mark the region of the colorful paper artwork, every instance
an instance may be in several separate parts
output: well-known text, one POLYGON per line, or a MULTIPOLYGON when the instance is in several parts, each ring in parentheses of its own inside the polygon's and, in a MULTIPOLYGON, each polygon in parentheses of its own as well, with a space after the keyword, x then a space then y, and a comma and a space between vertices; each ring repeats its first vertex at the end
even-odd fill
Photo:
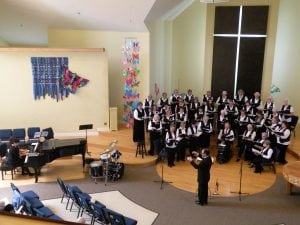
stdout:
POLYGON ((139 57, 139 52, 140 48, 139 43, 136 39, 132 38, 126 38, 125 43, 123 47, 123 69, 122 74, 124 82, 124 93, 123 100, 124 98, 123 115, 123 120, 128 128, 132 127, 133 123, 133 110, 137 107, 139 100, 139 94, 137 90, 140 82, 137 80, 137 76, 138 76, 140 72, 138 68, 139 62, 140 62, 139 57))
POLYGON ((89 81, 90 80, 81 77, 77 74, 70 71, 69 69, 65 68, 64 72, 64 76, 62 77, 62 81, 63 85, 66 90, 66 97, 68 97, 69 93, 75 94, 78 88, 80 88, 86 85, 89 81))
POLYGON ((75 73, 71 72, 68 68, 68 57, 32 57, 31 59, 33 78, 33 85, 34 99, 39 100, 43 97, 49 96, 54 99, 58 101, 64 99, 64 97, 68 97, 70 93, 74 94, 78 88, 85 86, 89 81, 89 80, 81 77, 75 73))

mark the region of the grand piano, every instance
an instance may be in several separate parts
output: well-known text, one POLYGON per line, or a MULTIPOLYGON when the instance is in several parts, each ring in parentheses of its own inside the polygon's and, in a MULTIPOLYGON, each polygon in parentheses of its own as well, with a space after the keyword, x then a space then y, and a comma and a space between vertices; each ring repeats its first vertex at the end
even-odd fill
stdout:
POLYGON ((35 152, 30 152, 26 157, 25 161, 25 165, 34 169, 35 178, 35 182, 37 183, 41 168, 46 164, 49 163, 58 158, 80 154, 82 155, 82 163, 83 169, 85 166, 85 155, 87 148, 87 143, 86 139, 78 138, 76 139, 53 139, 47 140, 39 144, 40 145, 35 152))

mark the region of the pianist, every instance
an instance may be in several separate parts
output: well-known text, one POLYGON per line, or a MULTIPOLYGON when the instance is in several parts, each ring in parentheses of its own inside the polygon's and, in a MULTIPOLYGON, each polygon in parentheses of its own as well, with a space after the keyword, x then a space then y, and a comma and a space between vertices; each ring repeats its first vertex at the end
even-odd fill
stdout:
POLYGON ((22 175, 28 175, 32 176, 33 174, 29 171, 28 167, 25 166, 24 163, 25 158, 28 151, 27 149, 19 148, 19 141, 17 138, 13 137, 11 137, 10 140, 10 147, 7 151, 6 155, 3 161, 3 166, 11 167, 15 168, 17 167, 21 167, 22 169, 22 175))

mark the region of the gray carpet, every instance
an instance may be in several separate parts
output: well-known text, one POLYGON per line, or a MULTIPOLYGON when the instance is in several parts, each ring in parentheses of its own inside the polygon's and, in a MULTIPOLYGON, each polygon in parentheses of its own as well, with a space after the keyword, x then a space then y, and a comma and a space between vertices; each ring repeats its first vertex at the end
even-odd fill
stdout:
MULTIPOLYGON (((298 225, 300 218, 300 195, 294 195, 290 196, 285 194, 285 184, 283 178, 278 176, 274 185, 264 192, 254 195, 243 197, 241 202, 235 197, 228 198, 215 196, 211 197, 207 206, 199 206, 194 203, 195 198, 195 194, 180 190, 166 183, 160 191, 160 183, 152 182, 161 178, 156 174, 154 166, 144 168, 127 166, 125 169, 125 175, 123 179, 105 186, 103 182, 96 184, 88 177, 82 180, 67 181, 66 184, 76 184, 84 191, 88 193, 94 193, 103 191, 118 190, 133 201, 142 206, 155 212, 160 213, 153 225, 238 225, 269 225, 283 223, 290 225, 298 225)), ((38 184, 19 186, 21 191, 32 190, 36 191, 43 200, 54 198, 61 196, 61 192, 57 183, 38 183, 38 184)), ((7 196, 10 200, 12 195, 10 188, 0 188, 0 198, 7 196)))

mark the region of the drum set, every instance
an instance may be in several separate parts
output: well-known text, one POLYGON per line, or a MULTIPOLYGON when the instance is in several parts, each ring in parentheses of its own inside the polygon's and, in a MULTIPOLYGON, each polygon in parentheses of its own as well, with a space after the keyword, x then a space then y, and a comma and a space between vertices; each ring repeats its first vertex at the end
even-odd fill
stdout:
POLYGON ((124 164, 120 162, 119 161, 121 154, 122 153, 115 149, 115 148, 117 141, 113 141, 109 145, 104 152, 100 153, 100 159, 95 161, 90 162, 89 174, 92 179, 94 179, 95 183, 97 183, 97 179, 104 179, 106 185, 108 181, 115 181, 122 178, 124 174, 124 164))

